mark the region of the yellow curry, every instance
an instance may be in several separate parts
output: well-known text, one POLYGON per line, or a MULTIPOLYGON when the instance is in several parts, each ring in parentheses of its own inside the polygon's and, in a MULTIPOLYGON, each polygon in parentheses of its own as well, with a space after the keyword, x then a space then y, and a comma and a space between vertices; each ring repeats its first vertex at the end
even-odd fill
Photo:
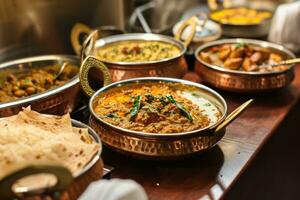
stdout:
POLYGON ((99 59, 103 61, 112 62, 128 62, 132 63, 137 62, 141 62, 158 61, 169 58, 176 57, 181 52, 179 47, 175 45, 166 42, 156 41, 130 40, 132 41, 122 41, 109 44, 99 48, 96 54, 99 59))
POLYGON ((224 24, 243 25, 250 25, 259 24, 263 21, 270 18, 272 16, 271 12, 267 11, 261 11, 253 9, 242 7, 238 7, 240 8, 229 8, 216 11, 210 14, 211 19, 224 24))
POLYGON ((94 104, 94 110, 99 117, 106 122, 116 126, 135 131, 150 133, 175 133, 186 132, 207 127, 210 125, 215 123, 220 118, 221 114, 217 107, 212 103, 201 95, 200 91, 193 87, 177 83, 146 83, 142 84, 135 84, 127 86, 122 86, 114 88, 99 95, 94 104))

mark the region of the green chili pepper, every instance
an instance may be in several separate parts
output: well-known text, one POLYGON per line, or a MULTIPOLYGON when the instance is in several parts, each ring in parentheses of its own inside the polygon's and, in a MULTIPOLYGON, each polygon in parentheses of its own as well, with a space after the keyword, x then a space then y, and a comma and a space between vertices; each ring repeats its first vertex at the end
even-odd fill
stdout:
POLYGON ((130 113, 131 119, 135 117, 138 113, 140 108, 140 105, 142 97, 140 95, 135 98, 133 107, 130 111, 130 113))
POLYGON ((166 98, 179 109, 183 116, 184 115, 189 121, 193 121, 192 117, 189 113, 184 107, 184 106, 177 102, 173 97, 174 96, 168 95, 167 94, 166 98))

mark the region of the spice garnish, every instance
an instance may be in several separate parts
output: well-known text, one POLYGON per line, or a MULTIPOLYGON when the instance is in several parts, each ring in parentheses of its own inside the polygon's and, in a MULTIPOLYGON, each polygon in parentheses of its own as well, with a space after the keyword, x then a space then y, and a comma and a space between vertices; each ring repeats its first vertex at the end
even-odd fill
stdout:
POLYGON ((184 107, 184 106, 179 103, 174 99, 172 95, 167 95, 166 98, 179 109, 183 116, 185 116, 189 121, 193 121, 192 117, 189 113, 184 107))

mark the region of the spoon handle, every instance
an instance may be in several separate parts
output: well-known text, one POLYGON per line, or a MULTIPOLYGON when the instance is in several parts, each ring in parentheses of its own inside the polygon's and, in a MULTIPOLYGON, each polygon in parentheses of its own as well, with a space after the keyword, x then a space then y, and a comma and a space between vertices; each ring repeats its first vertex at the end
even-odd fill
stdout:
POLYGON ((275 64, 271 64, 271 66, 287 65, 288 65, 300 63, 300 58, 297 58, 293 59, 285 60, 275 64))
POLYGON ((246 108, 252 104, 253 100, 254 99, 251 99, 247 101, 241 105, 228 115, 222 123, 217 126, 214 132, 218 132, 219 131, 228 125, 242 113, 246 108))

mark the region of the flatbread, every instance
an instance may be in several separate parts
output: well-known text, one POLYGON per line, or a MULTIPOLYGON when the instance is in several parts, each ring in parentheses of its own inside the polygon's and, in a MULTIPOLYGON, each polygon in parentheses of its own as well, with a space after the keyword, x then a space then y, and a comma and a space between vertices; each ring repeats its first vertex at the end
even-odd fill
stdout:
POLYGON ((20 168, 32 164, 58 164, 67 167, 72 173, 74 175, 81 171, 82 169, 94 156, 98 152, 100 145, 93 140, 89 135, 87 129, 76 128, 72 127, 71 120, 69 114, 62 116, 43 115, 29 109, 25 109, 17 115, 10 117, 0 119, 0 180, 7 175, 20 168))

